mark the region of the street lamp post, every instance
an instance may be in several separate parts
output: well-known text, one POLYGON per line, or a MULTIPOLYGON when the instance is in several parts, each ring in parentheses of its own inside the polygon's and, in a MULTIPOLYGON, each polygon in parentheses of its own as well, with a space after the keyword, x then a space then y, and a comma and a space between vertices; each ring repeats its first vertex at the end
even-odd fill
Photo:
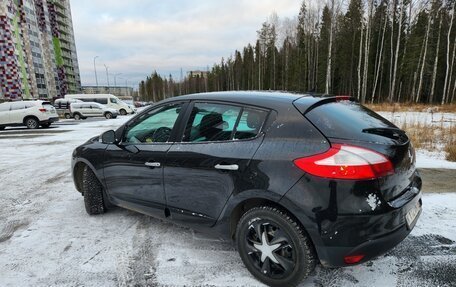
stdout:
POLYGON ((96 70, 96 59, 100 56, 95 56, 93 60, 94 64, 94 68, 96 83, 97 88, 98 86, 97 72, 96 70))
POLYGON ((115 88, 117 85, 116 81, 116 77, 122 74, 123 73, 116 73, 118 74, 114 74, 114 84, 115 88))
POLYGON ((108 71, 109 67, 104 64, 106 71, 106 76, 107 78, 108 90, 110 86, 109 81, 109 75, 108 71))

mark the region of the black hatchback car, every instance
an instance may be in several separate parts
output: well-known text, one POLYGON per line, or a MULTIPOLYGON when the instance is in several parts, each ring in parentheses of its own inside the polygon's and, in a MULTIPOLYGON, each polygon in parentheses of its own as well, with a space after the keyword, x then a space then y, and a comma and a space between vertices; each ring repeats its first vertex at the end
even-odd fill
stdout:
POLYGON ((411 142, 404 132, 379 115, 347 97, 335 97, 269 92, 219 92, 182 96, 165 100, 146 109, 115 131, 108 131, 99 137, 93 138, 73 151, 72 170, 76 188, 84 197, 86 210, 90 214, 99 214, 116 205, 163 219, 185 224, 235 242, 241 258, 248 269, 257 279, 271 286, 294 286, 311 273, 317 263, 330 267, 346 266, 367 261, 387 251, 403 240, 413 228, 421 211, 421 179, 415 167, 415 154, 411 142))

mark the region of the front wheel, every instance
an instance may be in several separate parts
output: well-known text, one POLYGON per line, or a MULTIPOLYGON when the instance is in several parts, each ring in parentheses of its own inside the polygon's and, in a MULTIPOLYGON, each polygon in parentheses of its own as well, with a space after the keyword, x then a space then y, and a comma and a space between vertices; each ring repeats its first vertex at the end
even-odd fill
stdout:
POLYGON ((108 112, 106 113, 105 114, 105 118, 107 119, 111 119, 113 117, 112 113, 108 112))
POLYGON ((121 115, 126 115, 127 113, 125 109, 122 109, 119 111, 121 115))
POLYGON ((105 213, 105 206, 103 200, 103 188, 101 184, 92 170, 86 165, 83 171, 83 180, 82 185, 85 207, 87 213, 91 215, 100 214, 105 213))
POLYGON ((75 114, 74 115, 74 119, 76 120, 80 120, 81 119, 81 115, 77 113, 75 114))
POLYGON ((236 242, 238 251, 242 260, 249 271, 260 281, 270 286, 296 286, 314 270, 316 262, 313 247, 308 237, 298 223, 287 214, 276 208, 265 206, 252 208, 244 214, 238 223, 236 231, 236 242))

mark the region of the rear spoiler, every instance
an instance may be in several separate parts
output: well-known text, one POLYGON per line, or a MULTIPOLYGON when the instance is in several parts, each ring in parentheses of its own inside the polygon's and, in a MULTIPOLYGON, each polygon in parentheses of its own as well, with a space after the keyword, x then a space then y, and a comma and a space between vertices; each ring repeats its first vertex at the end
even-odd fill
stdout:
POLYGON ((309 112, 317 107, 325 104, 334 102, 345 101, 357 102, 359 101, 355 98, 350 96, 339 96, 325 95, 317 96, 310 94, 297 99, 293 102, 293 104, 303 115, 309 112))

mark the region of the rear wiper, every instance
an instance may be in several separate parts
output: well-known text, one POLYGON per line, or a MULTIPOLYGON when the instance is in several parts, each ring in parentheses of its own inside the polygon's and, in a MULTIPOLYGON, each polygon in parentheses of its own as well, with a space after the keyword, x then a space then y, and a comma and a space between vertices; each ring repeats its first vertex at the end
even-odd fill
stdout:
POLYGON ((362 130, 363 133, 377 134, 378 135, 387 137, 395 139, 399 139, 401 137, 405 136, 406 132, 398 128, 390 127, 379 127, 377 128, 367 128, 362 130))

